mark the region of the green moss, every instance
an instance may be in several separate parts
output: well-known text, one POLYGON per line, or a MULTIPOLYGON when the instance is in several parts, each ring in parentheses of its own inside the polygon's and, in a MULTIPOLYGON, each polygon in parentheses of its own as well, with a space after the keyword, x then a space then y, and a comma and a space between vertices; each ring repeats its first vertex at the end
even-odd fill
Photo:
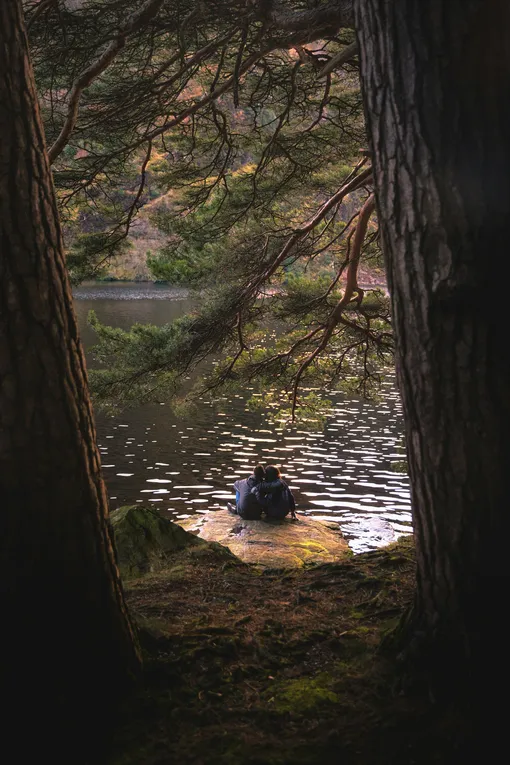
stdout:
POLYGON ((321 673, 313 677, 305 677, 281 682, 273 688, 273 694, 269 702, 277 712, 289 712, 302 713, 307 712, 316 707, 326 704, 338 703, 339 699, 336 693, 331 690, 331 677, 326 673, 321 673))
POLYGON ((407 534, 401 536, 394 542, 378 550, 379 555, 383 556, 389 553, 403 553, 408 554, 414 552, 414 538, 412 534, 407 534))
POLYGON ((168 570, 165 571, 165 581, 169 582, 173 580, 178 580, 186 578, 189 574, 189 569, 185 566, 181 564, 171 566, 168 570))
POLYGON ((168 560, 172 553, 191 545, 198 545, 200 541, 177 525, 159 515, 155 510, 136 505, 120 508, 111 514, 111 523, 114 531, 118 562, 123 578, 130 578, 157 571, 169 565, 168 560))
POLYGON ((195 558, 197 563, 206 560, 227 563, 241 563, 227 548, 216 543, 203 540, 162 516, 151 508, 136 505, 119 508, 111 514, 111 524, 114 532, 119 568, 124 579, 130 579, 171 568, 168 578, 182 578, 186 573, 185 567, 186 561, 182 560, 175 564, 174 559, 177 553, 184 551, 191 563, 195 558))

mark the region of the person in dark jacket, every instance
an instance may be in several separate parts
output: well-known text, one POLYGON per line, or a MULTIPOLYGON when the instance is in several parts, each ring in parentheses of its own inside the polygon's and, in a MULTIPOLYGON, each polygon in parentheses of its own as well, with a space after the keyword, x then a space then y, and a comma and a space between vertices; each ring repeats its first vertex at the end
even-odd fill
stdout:
POLYGON ((251 491, 263 507, 268 518, 279 519, 285 518, 290 512, 293 519, 296 519, 295 509, 296 505, 295 500, 291 491, 287 484, 282 480, 279 469, 271 465, 266 467, 265 472, 265 479, 254 486, 251 491))
POLYGON ((262 506, 255 495, 251 491, 264 480, 265 475, 263 466, 256 466, 253 471, 252 475, 246 479, 237 480, 234 484, 234 488, 236 492, 236 506, 234 507, 231 503, 227 503, 228 510, 233 514, 237 514, 242 518, 248 520, 257 520, 261 518, 262 510, 262 506))

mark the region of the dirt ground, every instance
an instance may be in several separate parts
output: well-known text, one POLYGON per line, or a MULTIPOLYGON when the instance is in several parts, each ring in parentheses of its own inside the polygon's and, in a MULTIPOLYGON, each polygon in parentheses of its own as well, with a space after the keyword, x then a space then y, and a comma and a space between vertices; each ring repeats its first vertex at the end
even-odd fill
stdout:
POLYGON ((145 657, 145 687, 126 706, 109 765, 308 765, 336 763, 411 765, 462 761, 454 711, 436 706, 425 694, 403 689, 398 675, 398 659, 380 650, 382 637, 394 628, 413 594, 414 561, 412 540, 408 537, 387 548, 351 558, 342 563, 311 566, 301 570, 264 570, 240 562, 220 550, 192 548, 177 554, 170 570, 129 583, 127 593, 129 605, 141 628, 141 640, 145 657))

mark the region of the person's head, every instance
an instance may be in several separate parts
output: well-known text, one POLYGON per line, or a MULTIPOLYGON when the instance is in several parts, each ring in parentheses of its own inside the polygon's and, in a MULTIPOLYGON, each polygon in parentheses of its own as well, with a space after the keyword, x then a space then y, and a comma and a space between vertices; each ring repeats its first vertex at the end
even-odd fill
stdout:
POLYGON ((278 468, 272 465, 267 465, 265 471, 265 480, 268 482, 272 482, 280 478, 280 472, 278 468))
POLYGON ((259 465, 257 465, 253 470, 253 474, 255 478, 259 481, 264 481, 265 477, 265 472, 263 466, 259 465))

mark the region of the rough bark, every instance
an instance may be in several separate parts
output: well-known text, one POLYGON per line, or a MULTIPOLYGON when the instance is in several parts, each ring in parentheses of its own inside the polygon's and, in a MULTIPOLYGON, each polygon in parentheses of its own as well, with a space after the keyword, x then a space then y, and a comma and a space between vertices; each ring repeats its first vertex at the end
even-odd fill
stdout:
POLYGON ((501 606, 506 601, 509 572, 506 550, 510 536, 509 489, 510 447, 510 356, 505 299, 497 283, 506 272, 510 231, 510 53, 510 4, 505 0, 356 0, 356 16, 368 129, 371 141, 378 210, 390 286, 397 353, 397 369, 404 409, 417 553, 417 592, 412 627, 426 644, 471 662, 501 647, 501 606))
POLYGON ((65 267, 59 223, 22 18, 21 1, 0 3, 0 274, 0 588, 3 625, 0 640, 2 706, 15 719, 21 703, 25 720, 34 712, 30 725, 43 717, 54 722, 45 732, 57 742, 68 725, 83 725, 91 736, 105 709, 139 667, 139 657, 123 597, 108 519, 108 505, 101 473, 84 361, 65 267))

